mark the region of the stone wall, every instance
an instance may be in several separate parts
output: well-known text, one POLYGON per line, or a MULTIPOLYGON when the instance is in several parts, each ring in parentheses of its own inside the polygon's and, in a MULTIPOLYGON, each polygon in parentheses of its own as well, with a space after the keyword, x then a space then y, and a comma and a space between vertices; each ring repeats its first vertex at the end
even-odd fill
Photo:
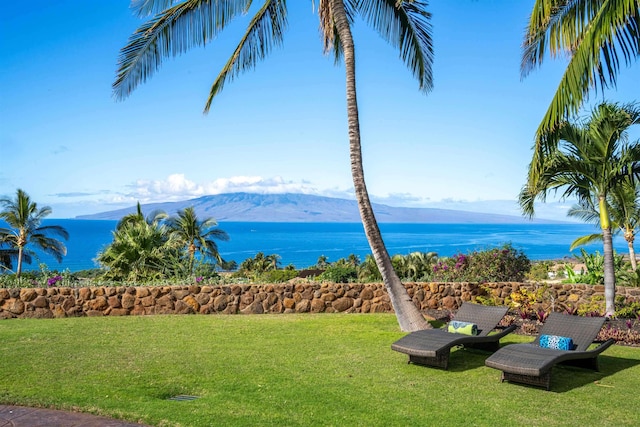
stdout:
MULTIPOLYGON (((0 289, 0 319, 32 317, 39 318, 86 316, 112 316, 166 314, 234 314, 352 312, 357 313, 392 312, 392 307, 389 298, 382 284, 338 284, 303 282, 281 284, 206 286, 109 287, 55 288, 24 288, 0 289)), ((493 297, 498 304, 504 304, 506 296, 522 287, 534 291, 541 285, 516 283, 494 283, 481 285, 469 283, 408 283, 404 285, 420 310, 435 309, 455 309, 464 301, 471 301, 477 296, 493 297)), ((590 301, 592 296, 604 294, 604 287, 576 284, 549 284, 545 294, 545 305, 561 309, 568 305, 576 306, 590 301)), ((617 287, 617 295, 622 295, 631 300, 640 301, 640 288, 617 287)))

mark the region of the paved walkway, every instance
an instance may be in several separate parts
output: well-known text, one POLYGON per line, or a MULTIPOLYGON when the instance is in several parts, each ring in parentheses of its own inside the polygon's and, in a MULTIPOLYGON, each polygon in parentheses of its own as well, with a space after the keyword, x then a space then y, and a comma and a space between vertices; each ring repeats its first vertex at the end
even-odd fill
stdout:
POLYGON ((88 414, 45 409, 16 406, 0 405, 0 427, 140 427, 143 425, 88 414))

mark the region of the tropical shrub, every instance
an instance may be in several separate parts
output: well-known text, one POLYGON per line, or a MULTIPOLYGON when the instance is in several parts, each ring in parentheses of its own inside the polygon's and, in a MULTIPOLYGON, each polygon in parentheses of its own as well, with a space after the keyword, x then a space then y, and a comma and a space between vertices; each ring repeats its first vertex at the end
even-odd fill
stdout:
POLYGON ((330 265, 318 278, 323 281, 327 281, 337 283, 348 283, 357 281, 358 277, 358 272, 356 267, 343 265, 330 265))
POLYGON ((438 281, 457 281, 481 283, 486 282, 503 282, 507 281, 522 282, 532 266, 524 251, 517 250, 508 243, 500 248, 495 248, 482 251, 475 251, 468 254, 457 254, 449 258, 440 259, 433 267, 429 280, 438 281))
POLYGON ((622 296, 616 296, 616 300, 615 305, 616 309, 615 313, 615 317, 620 318, 632 319, 636 319, 640 320, 640 301, 632 300, 634 301, 627 300, 622 296))
MULTIPOLYGON (((595 285, 604 284, 604 256, 598 251, 592 254, 588 253, 581 247, 581 255, 576 256, 577 260, 585 264, 586 271, 582 271, 580 274, 575 272, 570 266, 565 266, 567 278, 562 282, 567 283, 581 283, 595 285)), ((628 286, 638 286, 640 279, 637 272, 630 269, 630 263, 624 261, 624 255, 614 253, 614 265, 616 281, 619 285, 628 286)))
POLYGON ((531 291, 526 288, 522 287, 516 291, 511 293, 506 302, 512 310, 516 311, 521 318, 523 319, 536 317, 542 321, 545 319, 547 314, 544 310, 540 311, 535 309, 535 305, 543 301, 548 292, 548 288, 546 285, 536 289, 536 291, 531 291))
POLYGON ((545 280, 549 279, 549 274, 554 263, 551 261, 538 261, 532 263, 531 266, 530 271, 525 275, 527 279, 532 280, 545 280))
POLYGON ((280 270, 276 270, 268 271, 263 273, 259 276, 259 280, 268 283, 280 283, 285 282, 298 276, 298 272, 296 270, 286 269, 282 269, 280 270))
POLYGON ((600 316, 604 315, 605 311, 605 303, 604 296, 600 295, 593 295, 588 303, 578 305, 577 310, 578 315, 587 316, 600 316))
POLYGON ((473 298, 474 302, 482 305, 491 306, 495 306, 500 305, 495 295, 493 294, 492 289, 485 285, 479 285, 480 289, 483 291, 483 295, 478 295, 473 298))

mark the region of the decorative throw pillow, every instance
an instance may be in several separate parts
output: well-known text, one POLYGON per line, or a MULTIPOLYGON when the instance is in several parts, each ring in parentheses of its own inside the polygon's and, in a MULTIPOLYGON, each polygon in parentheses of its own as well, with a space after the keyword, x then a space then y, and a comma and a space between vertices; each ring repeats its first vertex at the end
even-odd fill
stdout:
POLYGON ((448 332, 469 335, 477 335, 478 333, 477 325, 475 323, 460 321, 451 320, 448 325, 448 332))
POLYGON ((574 345, 572 339, 573 338, 560 336, 552 335, 541 335, 539 342, 540 347, 547 348, 562 350, 574 350, 574 345))

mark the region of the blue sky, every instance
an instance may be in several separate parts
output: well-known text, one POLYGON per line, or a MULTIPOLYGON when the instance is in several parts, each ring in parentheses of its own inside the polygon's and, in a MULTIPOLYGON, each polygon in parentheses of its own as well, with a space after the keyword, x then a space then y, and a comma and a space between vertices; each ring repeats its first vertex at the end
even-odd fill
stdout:
MULTIPOLYGON (((26 7, 15 2, 5 3, 0 21, 0 195, 13 196, 20 187, 40 204, 53 207, 53 217, 66 218, 145 203, 184 200, 204 195, 242 191, 268 193, 289 191, 353 199, 349 160, 343 68, 322 54, 317 17, 309 0, 289 1, 289 26, 284 45, 256 67, 226 86, 207 116, 201 113, 211 84, 237 42, 248 19, 240 19, 211 44, 166 61, 158 72, 124 101, 115 102, 111 91, 119 50, 142 21, 131 13, 128 0, 35 0, 26 7)), ((365 176, 372 201, 396 206, 435 207, 519 215, 517 196, 525 181, 535 131, 564 70, 565 60, 549 60, 522 81, 519 71, 521 41, 533 0, 433 0, 430 5, 435 49, 434 90, 425 96, 395 51, 362 21, 355 24, 358 90, 365 176)), ((621 70, 617 90, 605 92, 607 100, 622 102, 640 100, 637 82, 640 63, 621 70)), ((537 217, 563 219, 568 203, 537 204, 537 217)), ((591 103, 602 99, 603 94, 593 94, 591 103)))

